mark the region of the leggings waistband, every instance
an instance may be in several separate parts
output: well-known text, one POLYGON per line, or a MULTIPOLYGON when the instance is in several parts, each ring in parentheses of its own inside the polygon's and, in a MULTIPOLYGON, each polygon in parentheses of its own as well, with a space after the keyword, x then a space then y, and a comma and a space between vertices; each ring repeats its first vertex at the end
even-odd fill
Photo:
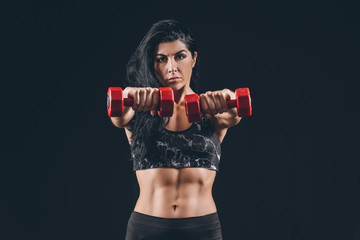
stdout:
POLYGON ((182 218, 165 218, 153 216, 134 211, 133 211, 130 217, 130 220, 137 223, 149 226, 158 227, 160 226, 166 228, 172 227, 181 228, 193 228, 207 226, 214 224, 219 224, 219 218, 217 212, 201 216, 182 218))

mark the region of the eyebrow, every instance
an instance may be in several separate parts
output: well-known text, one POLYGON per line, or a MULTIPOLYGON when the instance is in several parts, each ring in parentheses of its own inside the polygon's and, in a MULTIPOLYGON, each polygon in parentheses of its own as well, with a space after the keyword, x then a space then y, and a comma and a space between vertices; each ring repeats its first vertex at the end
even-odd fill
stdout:
MULTIPOLYGON (((184 52, 188 52, 187 51, 183 49, 184 50, 181 50, 175 53, 175 55, 176 55, 184 51, 184 52)), ((161 56, 165 56, 167 55, 157 53, 156 56, 160 55, 161 56)))

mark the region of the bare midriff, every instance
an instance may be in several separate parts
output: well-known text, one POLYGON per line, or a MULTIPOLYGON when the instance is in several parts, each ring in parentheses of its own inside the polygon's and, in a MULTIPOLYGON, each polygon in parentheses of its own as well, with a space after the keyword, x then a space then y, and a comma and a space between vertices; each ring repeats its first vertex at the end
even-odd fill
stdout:
POLYGON ((140 189, 140 194, 135 207, 134 211, 153 216, 167 218, 181 218, 201 216, 217 212, 215 203, 212 194, 212 188, 216 175, 216 171, 203 168, 183 168, 179 169, 171 168, 155 168, 157 169, 136 170, 136 174, 140 189))

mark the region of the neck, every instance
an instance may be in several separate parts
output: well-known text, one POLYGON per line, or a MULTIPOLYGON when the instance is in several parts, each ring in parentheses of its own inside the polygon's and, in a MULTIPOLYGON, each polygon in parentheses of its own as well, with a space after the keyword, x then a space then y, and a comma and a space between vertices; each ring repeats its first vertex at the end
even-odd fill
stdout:
POLYGON ((173 91, 174 95, 174 102, 177 104, 181 104, 183 101, 186 95, 191 94, 195 93, 194 92, 190 87, 184 87, 178 90, 173 91))

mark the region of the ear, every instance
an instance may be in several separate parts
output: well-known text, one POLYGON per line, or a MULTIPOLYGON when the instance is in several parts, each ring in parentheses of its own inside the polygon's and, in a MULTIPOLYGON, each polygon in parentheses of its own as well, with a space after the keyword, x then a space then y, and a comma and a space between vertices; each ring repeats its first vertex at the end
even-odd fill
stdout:
POLYGON ((194 67, 195 66, 198 53, 195 51, 194 54, 192 66, 193 69, 194 67))

